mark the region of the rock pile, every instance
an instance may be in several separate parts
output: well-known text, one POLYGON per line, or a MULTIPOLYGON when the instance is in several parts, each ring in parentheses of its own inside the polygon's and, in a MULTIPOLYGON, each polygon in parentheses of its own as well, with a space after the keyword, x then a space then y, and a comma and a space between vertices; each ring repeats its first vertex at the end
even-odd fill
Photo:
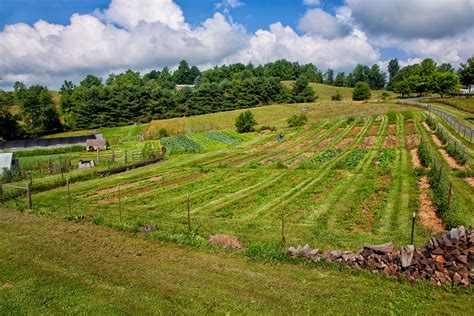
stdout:
POLYGON ((319 251, 319 249, 313 249, 307 244, 301 248, 300 244, 297 248, 291 247, 289 247, 288 251, 288 255, 295 258, 306 258, 312 261, 317 262, 321 260, 322 256, 322 255, 319 251))
MULTIPOLYGON (((474 229, 461 226, 453 229, 445 236, 431 238, 422 249, 417 249, 412 245, 401 247, 400 251, 395 251, 394 244, 372 245, 364 245, 363 249, 356 253, 336 250, 322 255, 326 261, 342 264, 351 268, 360 269, 368 269, 374 272, 397 277, 404 276, 412 280, 426 279, 437 285, 449 284, 463 287, 474 284, 474 229)), ((288 253, 295 257, 305 257, 311 259, 310 252, 306 246, 299 249, 289 248, 288 253)))

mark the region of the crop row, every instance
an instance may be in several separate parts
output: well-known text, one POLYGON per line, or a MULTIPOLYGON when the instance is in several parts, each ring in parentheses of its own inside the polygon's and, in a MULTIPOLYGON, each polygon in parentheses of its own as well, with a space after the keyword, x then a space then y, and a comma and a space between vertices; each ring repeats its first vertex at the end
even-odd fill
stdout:
POLYGON ((432 130, 435 130, 436 134, 441 141, 446 145, 446 150, 450 156, 463 165, 467 162, 468 156, 463 146, 451 137, 449 135, 445 129, 432 117, 428 116, 426 121, 432 130))
POLYGON ((211 131, 204 134, 205 135, 210 138, 216 140, 225 144, 234 144, 238 143, 242 141, 242 139, 232 135, 227 134, 220 132, 211 131))
POLYGON ((194 153, 201 152, 205 149, 195 142, 184 136, 180 135, 169 137, 165 137, 160 140, 162 146, 166 148, 167 153, 171 154, 184 153, 194 153))

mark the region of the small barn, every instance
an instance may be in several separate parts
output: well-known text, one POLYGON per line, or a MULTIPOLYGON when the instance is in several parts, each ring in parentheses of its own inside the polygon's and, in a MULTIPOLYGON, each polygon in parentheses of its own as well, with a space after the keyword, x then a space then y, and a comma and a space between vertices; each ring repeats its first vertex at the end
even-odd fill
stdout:
POLYGON ((12 170, 12 169, 14 166, 14 157, 13 153, 0 153, 0 176, 3 176, 4 170, 12 170))

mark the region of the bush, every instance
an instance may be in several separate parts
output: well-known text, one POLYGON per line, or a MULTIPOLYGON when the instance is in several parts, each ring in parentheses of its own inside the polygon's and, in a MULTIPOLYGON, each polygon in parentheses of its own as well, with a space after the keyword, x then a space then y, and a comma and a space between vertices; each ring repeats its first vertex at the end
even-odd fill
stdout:
POLYGON ((391 110, 387 113, 389 125, 390 124, 396 123, 397 117, 397 113, 393 110, 391 110))
POLYGON ((276 127, 274 126, 270 126, 265 125, 261 126, 258 130, 260 132, 265 131, 263 130, 276 131, 276 127))
POLYGON ((160 139, 165 137, 169 137, 169 134, 165 128, 160 128, 159 131, 159 137, 160 139))
POLYGON ((300 113, 302 114, 296 114, 290 117, 287 121, 289 127, 296 127, 305 125, 308 119, 306 114, 304 113, 300 113))
POLYGON ((418 147, 418 155, 423 166, 425 167, 429 167, 432 162, 432 158, 431 153, 429 146, 425 141, 426 140, 422 139, 419 146, 418 147))
POLYGON ((385 102, 388 98, 390 96, 389 93, 388 93, 385 91, 384 91, 381 96, 382 100, 385 102))
POLYGON ((352 98, 357 101, 366 100, 370 99, 371 95, 371 91, 370 87, 367 83, 363 82, 357 82, 353 90, 353 93, 352 98))
POLYGON ((342 100, 342 96, 339 91, 336 91, 336 94, 331 96, 331 100, 336 101, 340 101, 342 100))
POLYGON ((257 125, 257 123, 251 111, 247 110, 239 115, 236 120, 235 125, 239 133, 251 132, 255 131, 255 125, 257 125))

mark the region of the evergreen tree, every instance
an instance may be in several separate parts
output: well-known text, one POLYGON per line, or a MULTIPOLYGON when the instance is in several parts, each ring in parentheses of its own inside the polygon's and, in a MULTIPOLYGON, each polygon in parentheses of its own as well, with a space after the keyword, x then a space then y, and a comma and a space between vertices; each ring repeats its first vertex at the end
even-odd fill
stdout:
POLYGON ((346 77, 344 72, 338 72, 335 79, 334 84, 335 86, 342 87, 344 86, 346 77))
POLYGON ((305 77, 301 77, 297 79, 293 85, 292 92, 292 101, 296 103, 310 102, 314 102, 316 99, 315 91, 309 85, 309 80, 305 77))

